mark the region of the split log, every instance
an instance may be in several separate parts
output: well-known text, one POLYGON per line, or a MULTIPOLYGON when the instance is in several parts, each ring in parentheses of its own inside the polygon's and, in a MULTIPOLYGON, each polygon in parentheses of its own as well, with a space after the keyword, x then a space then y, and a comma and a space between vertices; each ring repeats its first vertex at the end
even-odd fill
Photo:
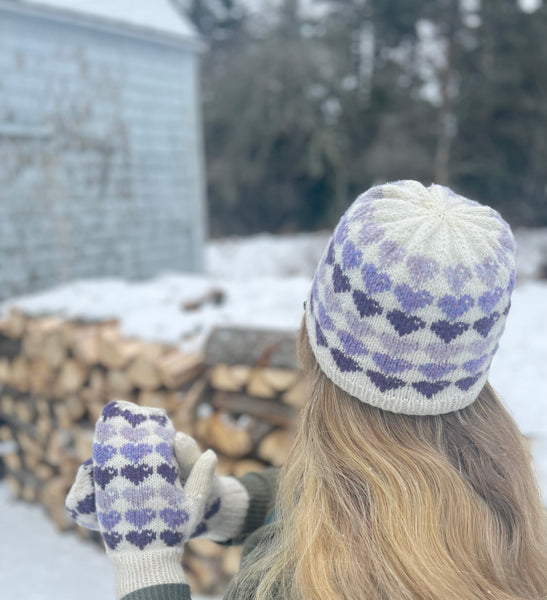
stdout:
POLYGON ((210 374, 210 382, 213 388, 223 391, 241 391, 248 381, 251 373, 251 368, 246 365, 235 365, 231 366, 224 363, 220 363, 211 369, 210 374))
POLYGON ((239 570, 242 550, 241 546, 229 546, 225 551, 223 555, 222 564, 222 569, 223 573, 229 576, 234 576, 239 570))
POLYGON ((196 407, 205 395, 207 388, 207 378, 203 376, 191 385, 187 391, 178 393, 174 395, 174 399, 177 403, 170 414, 170 417, 176 430, 186 432, 193 435, 194 415, 196 407))
POLYGON ((20 338, 22 337, 26 326, 26 318, 18 309, 12 308, 7 316, 0 320, 0 332, 6 336, 13 339, 20 338))
POLYGON ((34 404, 29 398, 21 396, 16 399, 14 409, 16 417, 19 423, 26 425, 30 425, 34 421, 36 417, 36 413, 34 404))
MULTIPOLYGON (((53 347, 64 356, 66 352, 62 331, 63 322, 58 317, 44 317, 42 318, 28 319, 26 330, 22 343, 22 350, 24 355, 30 359, 35 359, 43 356, 46 348, 50 349, 53 347)), ((57 356, 53 366, 59 366, 56 362, 57 356)))
POLYGON ((141 349, 138 355, 131 363, 126 372, 129 381, 136 387, 147 390, 155 390, 161 386, 161 379, 156 364, 157 361, 164 351, 164 347, 158 344, 154 344, 141 349))
POLYGON ((75 357, 82 363, 90 367, 95 365, 100 362, 99 341, 99 327, 95 325, 90 326, 76 327, 75 326, 70 337, 69 345, 75 357))
POLYGON ((180 387, 200 375, 204 368, 204 355, 201 353, 183 354, 177 349, 169 352, 158 358, 155 362, 155 366, 162 384, 169 389, 176 389, 180 387))
POLYGON ((0 358, 0 384, 9 384, 10 370, 10 361, 6 358, 0 358))
POLYGON ((122 399, 130 395, 133 388, 133 385, 125 371, 115 369, 106 371, 105 382, 105 387, 107 398, 117 397, 122 399))
POLYGON ((64 506, 64 501, 72 482, 59 475, 44 484, 40 494, 40 501, 45 507, 50 517, 61 531, 65 531, 73 528, 73 523, 66 513, 64 506))
POLYGON ((55 395, 60 398, 73 394, 80 391, 87 379, 88 375, 87 369, 80 363, 73 359, 68 359, 63 363, 55 384, 55 395))
POLYGON ((282 401, 288 404, 298 408, 302 408, 307 401, 309 396, 309 393, 305 379, 301 377, 294 386, 282 395, 282 401))
POLYGON ((43 356, 30 361, 29 366, 29 390, 35 394, 52 395, 56 372, 48 361, 43 356))
POLYGON ((126 340, 121 338, 116 323, 101 329, 99 340, 99 350, 100 362, 105 366, 111 369, 124 369, 129 363, 142 349, 142 343, 135 340, 126 340))
POLYGON ((266 384, 277 392, 283 392, 288 390, 295 385, 300 375, 299 371, 295 369, 285 369, 269 367, 260 368, 260 376, 266 384))
POLYGON ((12 417, 15 413, 15 400, 13 396, 9 394, 3 394, 0 399, 0 414, 6 417, 12 417))
POLYGON ((92 429, 77 428, 74 432, 74 446, 75 456, 79 462, 83 462, 92 456, 93 446, 93 440, 94 430, 92 429))
POLYGON ((242 460, 236 461, 235 462, 232 469, 231 474, 236 477, 240 477, 247 473, 252 472, 260 472, 264 470, 266 466, 265 464, 259 461, 252 459, 246 459, 242 460))
POLYGON ((278 429, 267 435, 260 443, 257 449, 257 453, 258 457, 265 461, 270 463, 275 466, 280 466, 284 464, 291 448, 293 443, 293 438, 286 430, 278 429))
POLYGON ((244 456, 252 450, 253 446, 253 440, 248 430, 238 427, 236 423, 225 414, 219 413, 210 416, 197 421, 194 427, 195 435, 207 446, 219 451, 229 457, 234 458, 239 458, 244 456))
POLYGON ((29 390, 29 367, 27 359, 22 356, 18 356, 12 363, 10 367, 9 381, 9 385, 19 391, 26 392, 29 390))
POLYGON ((196 538, 189 541, 184 550, 188 549, 191 553, 204 558, 216 558, 223 555, 223 548, 211 540, 204 538, 196 538))

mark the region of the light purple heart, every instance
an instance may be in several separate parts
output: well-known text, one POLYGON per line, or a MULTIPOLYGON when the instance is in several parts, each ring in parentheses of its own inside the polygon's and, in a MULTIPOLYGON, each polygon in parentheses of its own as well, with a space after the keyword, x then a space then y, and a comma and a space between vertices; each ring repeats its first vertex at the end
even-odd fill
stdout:
POLYGON ((412 312, 429 305, 433 302, 433 296, 428 291, 422 290, 414 291, 408 284, 402 284, 394 287, 394 294, 405 312, 412 312))
POLYGON ((156 490, 150 486, 143 486, 135 487, 131 486, 124 489, 122 493, 124 499, 128 501, 132 505, 136 507, 141 506, 142 504, 147 502, 156 495, 156 490))
POLYGON ((475 302, 473 298, 467 294, 457 297, 456 296, 446 295, 437 301, 437 305, 450 320, 455 320, 470 310, 474 306, 475 302))
POLYGON ((143 443, 135 444, 131 443, 127 443, 120 449, 120 453, 128 460, 135 464, 136 464, 144 458, 153 451, 153 447, 149 444, 143 443))
POLYGON ((134 442, 138 442, 144 439, 150 434, 150 430, 147 426, 143 426, 135 428, 128 426, 124 426, 121 430, 123 437, 128 440, 134 442))
POLYGON ((413 255, 408 257, 406 263, 410 273, 416 283, 420 283, 425 282, 433 278, 439 271, 440 267, 435 259, 421 255, 413 255))
POLYGON ((102 490, 99 488, 96 492, 96 500, 97 508, 102 511, 109 511, 114 503, 119 497, 119 492, 115 489, 102 490))
POLYGON ((97 443, 93 443, 93 455, 94 461, 102 467, 107 462, 117 453, 117 449, 111 445, 106 445, 97 443))
POLYGON ((455 266, 448 266, 444 269, 444 273, 447 280, 453 292, 460 293, 466 284, 472 276, 471 270, 463 265, 457 265, 455 266))
POLYGON ((374 265, 370 263, 366 263, 363 265, 362 274, 366 289, 370 293, 380 293, 389 290, 392 284, 388 275, 384 273, 379 273, 374 265))
POLYGON ((385 373, 390 374, 403 372, 409 369, 413 366, 410 362, 400 358, 394 358, 386 354, 375 352, 373 355, 373 362, 385 373))
POLYGON ((332 331, 336 330, 334 324, 329 316, 326 311, 322 303, 318 301, 318 309, 319 323, 322 329, 332 331))
POLYGON ((342 308, 339 299, 334 291, 333 287, 329 285, 330 286, 325 286, 324 291, 326 304, 328 307, 329 313, 336 312, 342 312, 342 308))
POLYGON ((185 498, 185 494, 183 490, 179 488, 175 487, 171 485, 164 484, 160 489, 160 494, 163 499, 167 501, 170 506, 177 506, 184 502, 185 498))
POLYGON ((169 442, 174 438, 175 433, 173 429, 164 427, 160 425, 156 425, 154 429, 154 433, 163 440, 169 442))
POLYGON ((95 438, 99 443, 103 443, 107 441, 114 436, 116 431, 114 427, 110 423, 103 421, 98 421, 95 427, 95 438))
POLYGON ((463 363, 463 368, 470 373, 476 373, 482 366, 488 358, 487 353, 481 357, 469 360, 463 363))
POLYGON ((477 355, 481 355, 490 352, 492 345, 492 339, 486 340, 477 340, 472 342, 469 346, 469 348, 473 354, 477 355))
POLYGON ((352 355, 367 355, 369 352, 367 348, 358 340, 354 336, 347 332, 343 331, 339 331, 338 336, 343 346, 346 353, 352 355))
POLYGON ((385 233, 385 229, 372 222, 364 223, 360 231, 359 240, 363 245, 367 245, 375 243, 381 241, 385 233))
POLYGON ((382 243, 379 248, 379 256, 380 266, 389 266, 393 264, 401 262, 404 258, 406 251, 403 247, 399 246, 396 242, 391 240, 387 240, 382 243))
POLYGON ((362 340, 364 337, 373 336, 376 334, 376 330, 370 323, 367 319, 360 319, 358 315, 353 312, 345 312, 345 319, 351 331, 353 336, 357 338, 362 340))
POLYGON ((343 266, 345 270, 347 269, 356 268, 360 266, 362 261, 362 253, 355 246, 351 240, 348 240, 345 244, 343 248, 342 254, 343 266))
POLYGON ((415 341, 402 339, 400 336, 397 336, 387 333, 380 334, 380 338, 383 344, 390 353, 392 355, 399 357, 410 353, 415 352, 420 348, 419 343, 415 341))
POLYGON ((165 508, 160 511, 160 516, 165 523, 172 529, 178 528, 189 520, 189 514, 185 510, 169 508, 165 508))
POLYGON ((111 530, 121 521, 122 515, 117 511, 112 510, 106 513, 98 512, 97 516, 99 521, 104 528, 108 530, 111 530))
POLYGON ((455 370, 457 366, 452 364, 446 363, 441 364, 433 363, 422 365, 417 368, 421 372, 427 377, 434 380, 439 379, 443 377, 447 374, 455 370))
POLYGON ((497 274, 499 268, 497 263, 492 259, 487 259, 475 265, 475 271, 480 280, 489 286, 493 286, 496 282, 497 274))
POLYGON ((504 289, 498 287, 493 290, 487 292, 480 296, 478 302, 480 307, 484 313, 489 314, 498 303, 503 295, 504 289))
POLYGON ((171 445, 166 442, 163 442, 156 445, 155 449, 167 462, 172 463, 173 461, 173 449, 171 445))
POLYGON ((443 343, 437 342, 439 343, 432 343, 426 346, 425 350, 428 355, 434 360, 443 361, 450 359, 458 355, 465 349, 465 345, 449 344, 443 343))
POLYGON ((346 238, 348 231, 348 223, 346 218, 342 218, 337 227, 334 235, 335 235, 334 239, 337 244, 343 244, 346 238))

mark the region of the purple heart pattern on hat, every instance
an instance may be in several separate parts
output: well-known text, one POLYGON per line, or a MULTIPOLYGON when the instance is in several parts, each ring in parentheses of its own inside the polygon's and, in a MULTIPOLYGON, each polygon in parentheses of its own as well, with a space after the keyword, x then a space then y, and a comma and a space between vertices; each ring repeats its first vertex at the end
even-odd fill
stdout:
POLYGON ((439 414, 463 408, 474 400, 486 381, 489 365, 503 330, 515 281, 515 246, 510 227, 494 209, 463 197, 443 186, 433 185, 427 188, 415 181, 401 181, 375 187, 358 197, 342 217, 328 243, 313 280, 313 301, 306 304, 306 325, 311 345, 320 366, 327 376, 344 390, 364 401, 384 409, 409 414, 439 414))

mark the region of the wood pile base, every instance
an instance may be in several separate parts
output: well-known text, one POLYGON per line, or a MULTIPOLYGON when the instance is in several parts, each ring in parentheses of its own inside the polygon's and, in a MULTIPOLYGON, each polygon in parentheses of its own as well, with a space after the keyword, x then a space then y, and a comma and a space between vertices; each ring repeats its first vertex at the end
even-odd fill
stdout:
MULTIPOLYGON (((14 310, 0 322, 0 446, 11 449, 0 458, 5 479, 15 498, 40 503, 60 530, 73 530, 81 537, 102 544, 99 534, 76 526, 65 514, 64 500, 80 464, 91 456, 93 427, 104 405, 113 399, 123 399, 147 406, 156 406, 166 409, 177 430, 194 435, 203 449, 212 448, 218 453, 220 473, 240 476, 246 472, 284 463, 290 447, 296 418, 305 398, 303 381, 296 367, 271 360, 273 347, 268 347, 259 359, 234 361, 234 353, 221 362, 213 342, 214 364, 207 360, 207 354, 183 354, 178 349, 161 344, 125 339, 120 334, 116 322, 96 323, 65 321, 51 315, 33 319, 14 310)), ((222 548, 209 540, 196 539, 188 544, 184 557, 185 571, 195 593, 221 593, 229 579, 239 568, 239 548, 222 548)))

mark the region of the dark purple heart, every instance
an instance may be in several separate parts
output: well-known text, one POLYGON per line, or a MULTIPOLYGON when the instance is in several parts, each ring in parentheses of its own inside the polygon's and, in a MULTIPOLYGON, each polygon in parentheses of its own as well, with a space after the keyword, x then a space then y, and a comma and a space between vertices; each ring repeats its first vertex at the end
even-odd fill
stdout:
POLYGON ((396 389, 405 385, 404 381, 398 378, 384 375, 385 374, 375 371, 371 370, 367 370, 366 373, 369 378, 380 391, 384 392, 388 390, 396 389))
POLYGON ((106 513, 100 512, 96 513, 100 523, 104 528, 108 530, 112 530, 122 519, 122 515, 118 511, 112 510, 106 513))
POLYGON ((370 293, 380 293, 390 289, 392 284, 388 275, 383 273, 379 273, 374 265, 369 263, 364 263, 362 270, 362 274, 366 289, 370 293))
POLYGON ((130 410, 124 410, 121 412, 121 416, 134 428, 141 424, 149 418, 145 414, 131 412, 130 410))
POLYGON ((355 361, 334 347, 330 349, 331 354, 339 369, 343 372, 357 372, 362 370, 355 361))
POLYGON ((510 309, 511 305, 511 301, 509 301, 506 307, 503 311, 503 315, 506 316, 508 313, 510 309))
POLYGON ((155 511, 149 508, 142 508, 138 509, 131 509, 125 512, 125 517, 130 524, 141 529, 147 525, 150 521, 154 519, 156 515, 155 511))
POLYGON ((172 447, 169 443, 165 442, 160 442, 162 443, 157 444, 155 448, 158 453, 168 462, 173 463, 173 451, 172 447))
POLYGON ((458 265, 454 266, 449 266, 444 269, 444 273, 447 280, 450 286, 454 293, 460 293, 463 288, 472 275, 471 270, 463 265, 458 265))
POLYGON ((182 533, 174 531, 169 530, 165 530, 160 533, 160 538, 167 546, 172 547, 178 546, 182 540, 182 533))
POLYGON ((158 423, 163 426, 166 426, 168 422, 168 418, 164 415, 154 414, 150 414, 150 419, 157 422, 158 423))
POLYGON ((493 312, 489 317, 485 317, 478 320, 473 323, 473 327, 478 333, 484 337, 488 335, 493 326, 494 326, 500 315, 498 312, 493 312))
POLYGON ((406 335, 425 327, 426 323, 421 319, 415 316, 410 316, 399 310, 394 310, 387 314, 387 318, 400 336, 406 335))
POLYGON ((402 284, 394 287, 394 294, 404 310, 407 312, 412 312, 429 305, 433 302, 433 296, 425 290, 414 291, 408 284, 402 284))
POLYGON ((431 330, 440 338, 445 342, 448 343, 460 336, 469 329, 469 323, 459 322, 451 323, 447 321, 439 320, 431 325, 431 330))
POLYGON ((416 283, 421 283, 427 281, 435 276, 439 271, 439 265, 435 259, 421 255, 408 256, 406 263, 410 273, 416 283))
POLYGON ((208 530, 207 524, 203 521, 201 521, 196 527, 192 533, 191 538, 199 537, 200 536, 208 530))
POLYGON ((467 371, 471 373, 475 373, 481 368, 488 358, 487 353, 481 357, 469 360, 463 363, 463 368, 467 371))
POLYGON ((118 402, 113 401, 104 406, 101 414, 104 420, 118 416, 122 415, 122 411, 120 407, 118 402))
POLYGON ((348 240, 343 247, 342 256, 343 265, 344 269, 354 268, 359 267, 362 261, 362 253, 355 246, 351 240, 348 240))
MULTIPOLYGON (((81 466, 86 467, 92 466, 93 462, 93 460, 92 458, 88 458, 87 460, 83 462, 81 466)), ((92 475, 92 472, 90 471, 89 470, 88 474, 92 475)))
POLYGON ((215 515, 220 509, 221 505, 221 499, 222 498, 218 497, 205 512, 204 515, 204 519, 208 519, 215 515))
POLYGON ((498 287, 493 290, 487 292, 480 296, 478 302, 480 307, 485 314, 490 314, 494 308, 500 300, 503 294, 504 290, 498 287))
POLYGON ((466 391, 474 385, 478 380, 481 377, 482 373, 477 373, 476 375, 464 378, 461 379, 455 382, 456 386, 463 391, 466 391))
POLYGON ((135 531, 133 530, 126 534, 125 539, 142 550, 156 539, 156 533, 151 530, 135 531))
POLYGON ((317 344, 321 346, 328 347, 328 343, 326 338, 322 331, 320 326, 318 322, 317 321, 315 322, 316 334, 317 344))
POLYGON ((457 368, 457 365, 445 363, 442 364, 430 363, 418 367, 419 371, 423 373, 427 377, 434 380, 439 379, 449 373, 453 371, 457 368))
POLYGON ((448 381, 439 381, 437 382, 423 381, 412 383, 412 386, 418 391, 429 399, 446 388, 451 383, 448 381))
POLYGON ((353 299, 356 307, 361 317, 369 316, 373 316, 378 314, 382 314, 383 310, 378 302, 374 300, 359 290, 354 290, 353 295, 353 299))
POLYGON ((178 528, 189 520, 189 514, 185 510, 169 508, 165 508, 160 511, 160 516, 165 523, 171 528, 178 528))
POLYGON ((167 481, 172 484, 177 480, 178 474, 176 467, 170 465, 163 463, 157 467, 157 473, 167 481))
POLYGON ((135 485, 139 485, 146 479, 153 474, 153 468, 145 464, 139 465, 128 465, 124 466, 121 470, 121 475, 125 477, 135 485))
POLYGON ((77 503, 76 509, 78 513, 83 514, 91 514, 96 511, 95 500, 95 493, 90 493, 77 503))
POLYGON ((117 454, 117 450, 114 446, 110 445, 106 445, 97 443, 93 443, 93 457, 96 463, 97 463, 102 467, 107 462, 115 455, 117 454))
POLYGON ((373 355, 373 360, 378 367, 385 373, 391 374, 403 372, 411 368, 413 365, 409 362, 403 359, 397 358, 392 358, 386 354, 375 352, 373 355))
POLYGON ((344 331, 339 331, 338 336, 344 348, 345 354, 354 355, 368 355, 368 350, 362 343, 349 333, 344 331))
POLYGON ((327 254, 325 261, 328 265, 333 265, 335 261, 334 248, 334 241, 335 240, 331 239, 328 249, 327 254))
POLYGON ((126 459, 131 461, 135 465, 153 451, 153 447, 149 444, 145 443, 133 444, 135 443, 125 443, 120 450, 120 452, 126 459))
POLYGON ((103 532, 102 535, 105 542, 108 547, 114 550, 122 540, 122 536, 116 532, 103 532))
POLYGON ((117 474, 118 476, 118 470, 112 467, 102 468, 98 466, 95 466, 93 472, 94 480, 96 484, 104 490, 106 486, 117 474))
POLYGON ((333 288, 336 293, 351 291, 351 286, 348 278, 343 272, 339 264, 335 264, 334 267, 332 280, 333 282, 333 288))
POLYGON ((453 321, 464 314, 474 306, 474 299, 467 294, 459 297, 447 295, 438 300, 437 304, 448 318, 453 321))

